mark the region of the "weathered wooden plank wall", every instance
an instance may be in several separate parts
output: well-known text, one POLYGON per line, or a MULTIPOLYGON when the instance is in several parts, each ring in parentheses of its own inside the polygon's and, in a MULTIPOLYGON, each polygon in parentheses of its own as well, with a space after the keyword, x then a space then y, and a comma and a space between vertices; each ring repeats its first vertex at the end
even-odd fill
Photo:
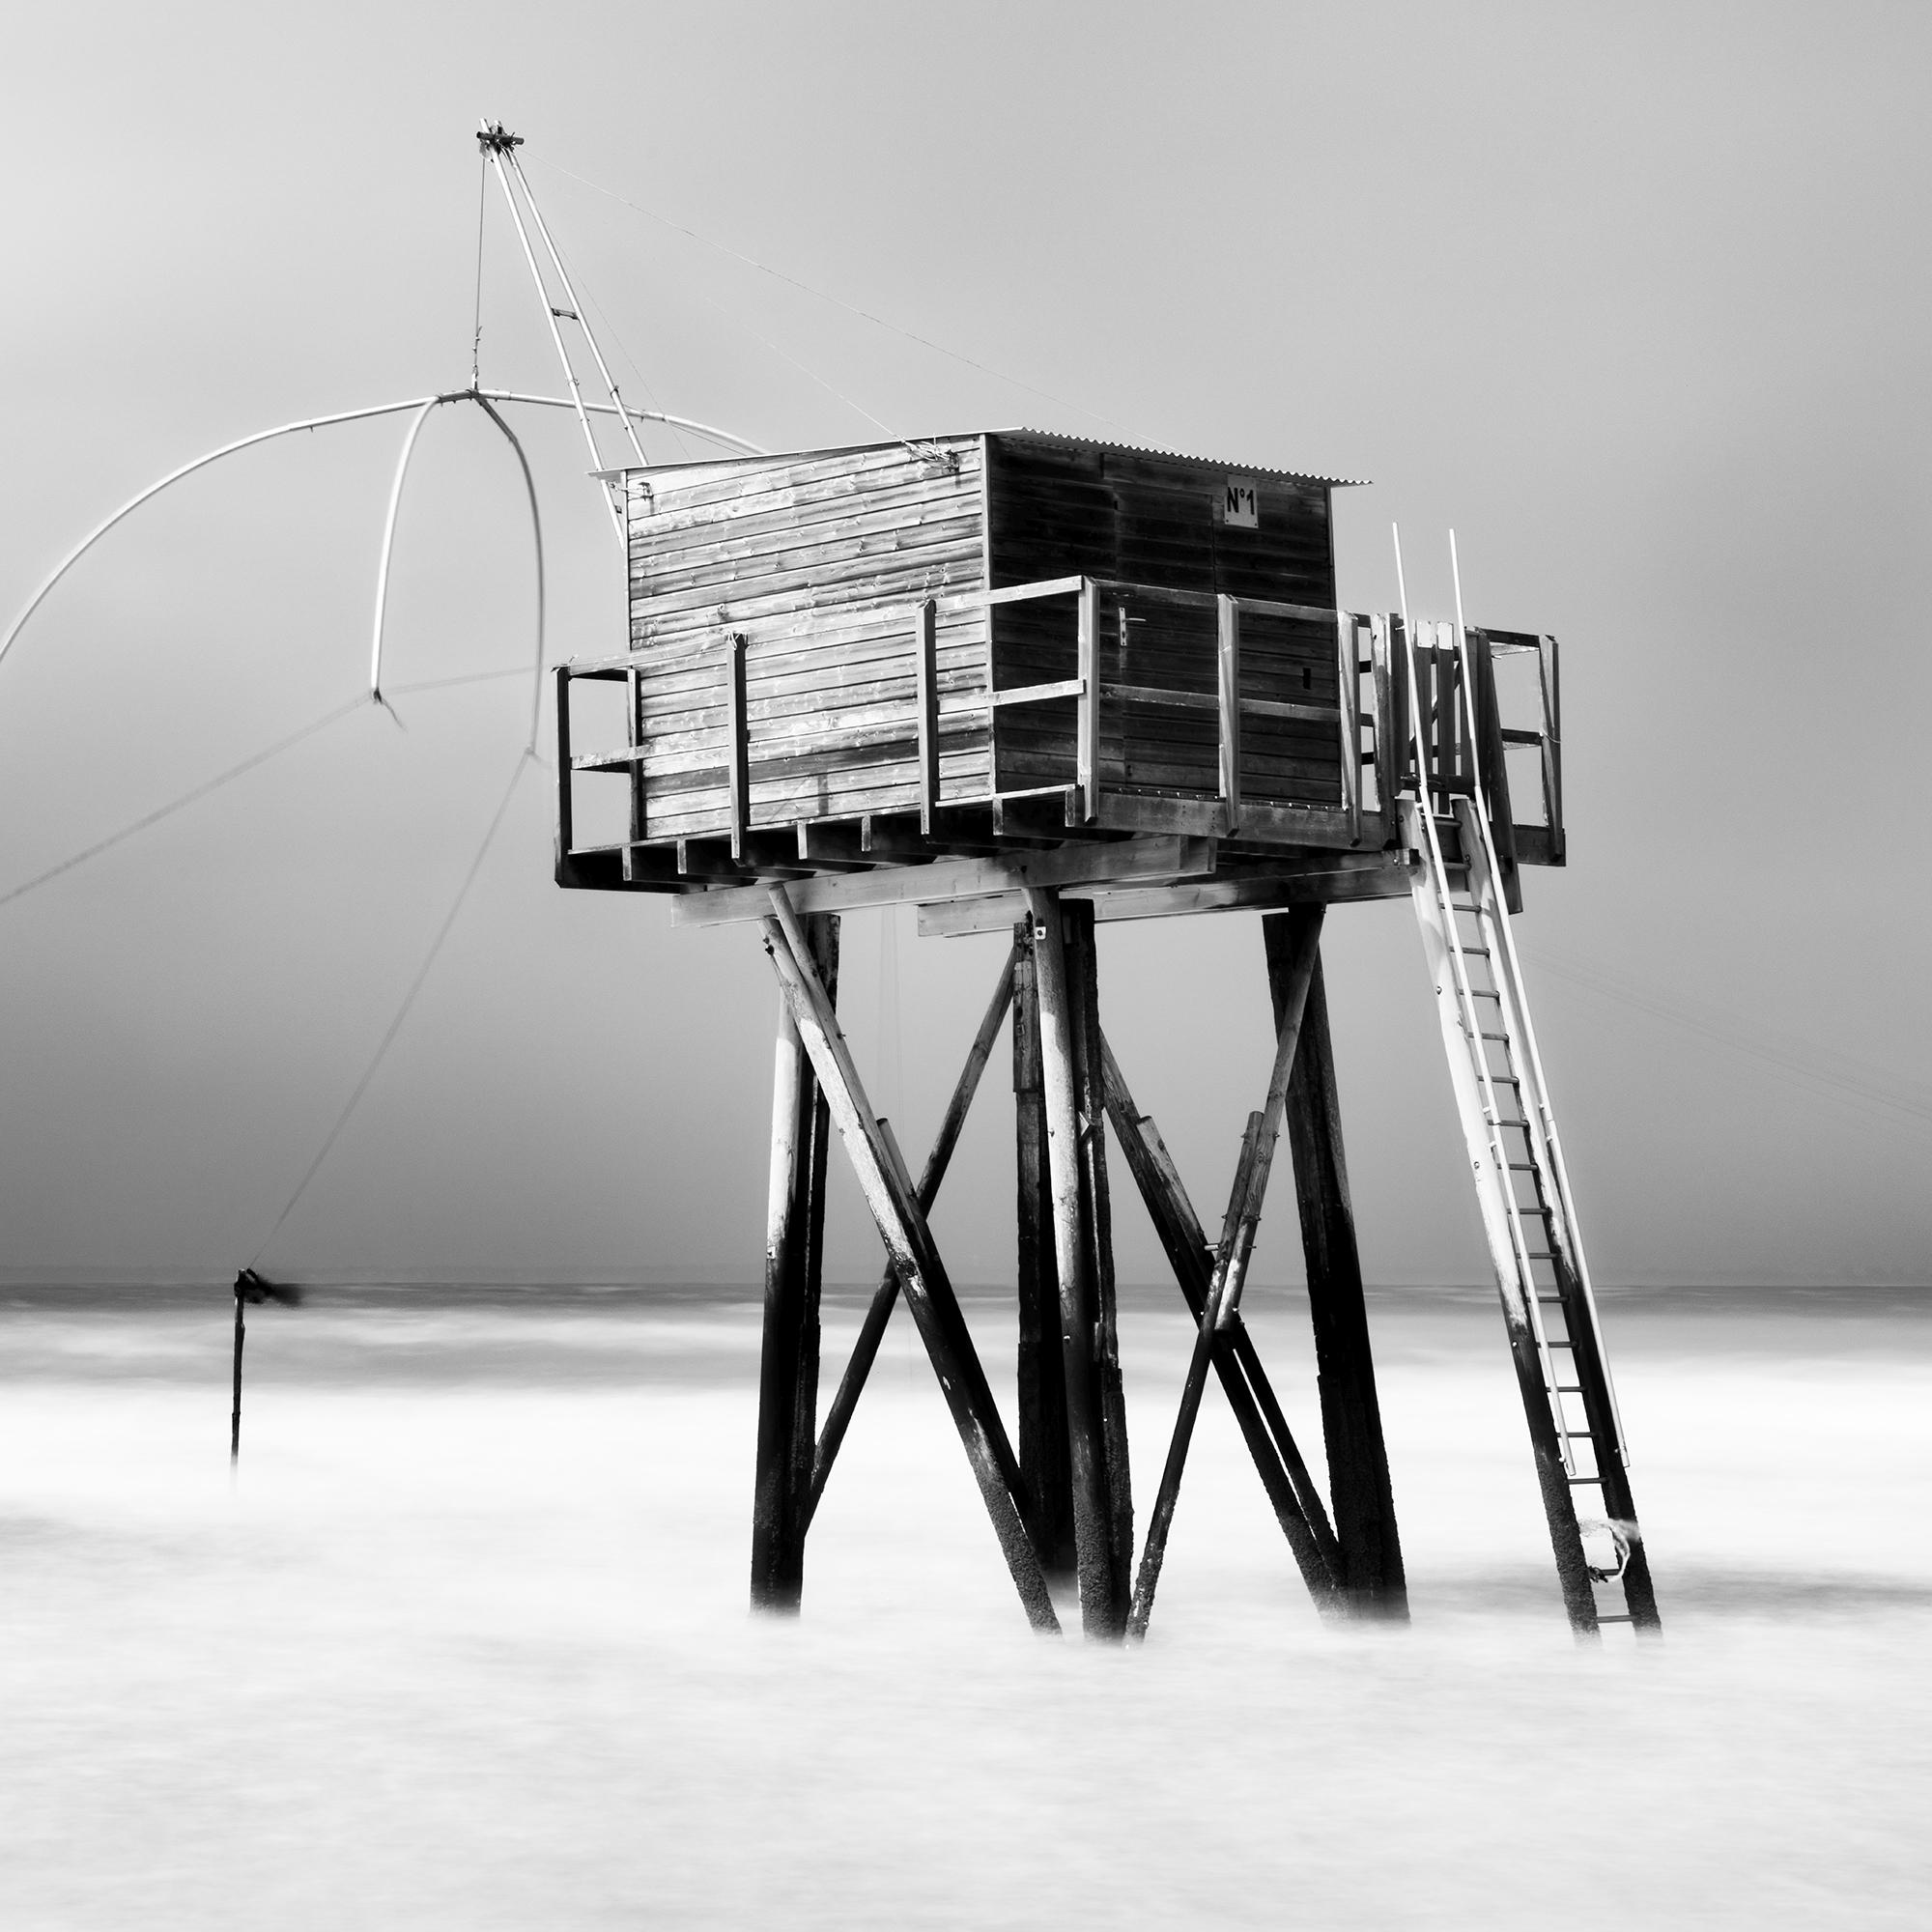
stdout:
MULTIPOLYGON (((1047 438, 1004 433, 986 438, 990 579, 995 587, 1082 574, 1204 594, 1224 594, 1333 609, 1335 598, 1327 484, 1284 476, 1255 475, 1257 528, 1229 527, 1222 515, 1227 470, 1196 460, 1073 444, 1047 438)), ((1218 781, 1218 724, 1213 711, 1108 700, 1100 720, 1100 777, 1106 787, 1214 795, 1218 781)), ((1101 608, 1100 681, 1214 695, 1217 663, 1214 611, 1110 596, 1101 608)), ((1333 805, 1341 787, 1339 733, 1329 724, 1250 718, 1242 730, 1243 792, 1263 802, 1333 805)), ((1247 698, 1333 705, 1338 690, 1333 626, 1249 614, 1242 623, 1241 689, 1247 698)), ((995 681, 1002 689, 1075 676, 1072 599, 1001 607, 994 618, 995 681)), ((996 779, 1003 791, 1064 782, 1070 778, 1074 705, 1066 701, 1002 708, 996 729, 996 779)))
MULTIPOLYGON (((728 828, 726 644, 734 632, 746 637, 747 717, 750 732, 750 823, 754 826, 918 806, 917 637, 909 616, 919 598, 984 585, 980 438, 964 436, 934 444, 888 446, 699 466, 632 477, 630 488, 631 647, 640 655, 639 740, 643 750, 644 838, 668 839, 728 828)), ((985 796, 990 781, 990 731, 985 713, 946 716, 945 699, 985 691, 985 613, 970 610, 940 613, 936 641, 941 784, 952 795, 985 796)))
MULTIPOLYGON (((1026 432, 662 469, 630 480, 631 644, 637 655, 641 813, 632 836, 655 841, 727 831, 732 821, 729 643, 743 636, 750 827, 919 808, 922 778, 916 607, 919 599, 1081 574, 1210 596, 1219 593, 1333 609, 1328 485, 1289 476, 1255 476, 1257 527, 1231 526, 1223 514, 1227 471, 1214 464, 1079 443, 1026 432)), ((940 608, 935 635, 939 786, 950 803, 1072 781, 1077 706, 1071 698, 989 711, 966 707, 992 684, 1004 690, 1076 676, 1075 600, 1065 597, 1000 608, 990 653, 985 611, 940 608)), ((1113 697, 1102 702, 1097 771, 1103 788, 1214 796, 1219 782, 1215 711, 1113 697)), ((1099 609, 1099 681, 1214 696, 1216 656, 1213 611, 1109 594, 1099 609)), ((1259 803, 1334 806, 1342 798, 1338 729, 1320 721, 1248 717, 1242 725, 1243 796, 1259 803)), ((1250 612, 1242 624, 1243 698, 1322 706, 1338 698, 1332 625, 1250 612)))

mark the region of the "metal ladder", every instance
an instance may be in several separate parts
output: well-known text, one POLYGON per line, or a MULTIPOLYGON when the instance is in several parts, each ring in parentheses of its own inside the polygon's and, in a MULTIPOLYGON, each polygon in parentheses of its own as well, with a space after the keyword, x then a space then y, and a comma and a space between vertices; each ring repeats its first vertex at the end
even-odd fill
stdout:
MULTIPOLYGON (((1444 1045, 1522 1398, 1565 1606, 1579 1636, 1615 1622, 1653 1632, 1662 1626, 1628 1476, 1626 1449, 1575 1211, 1516 952, 1479 775, 1471 796, 1442 795, 1442 830, 1453 825, 1460 850, 1460 886, 1444 858, 1421 704, 1412 700, 1417 783, 1401 801, 1415 908, 1435 990, 1444 1045)), ((1465 635, 1458 624, 1462 703, 1472 690, 1465 635)), ((1417 692, 1412 641, 1405 638, 1411 696, 1417 692)), ((1471 718, 1465 745, 1477 740, 1471 718)))

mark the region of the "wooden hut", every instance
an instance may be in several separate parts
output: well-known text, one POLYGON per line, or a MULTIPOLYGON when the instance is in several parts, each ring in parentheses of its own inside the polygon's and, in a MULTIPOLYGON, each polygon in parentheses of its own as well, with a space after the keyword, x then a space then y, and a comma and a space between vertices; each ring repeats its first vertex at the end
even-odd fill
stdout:
POLYGON ((1144 1631, 1203 1386, 1218 1378, 1311 1592, 1326 1610, 1405 1615, 1406 1594, 1340 1132, 1318 940, 1329 903, 1406 895, 1417 910, 1569 1616, 1579 1632, 1657 1616, 1582 1247, 1510 929, 1523 865, 1564 863, 1557 645, 1551 638, 1341 610, 1330 521, 1336 480, 1017 430, 626 471, 629 648, 558 670, 559 883, 671 895, 674 923, 758 922, 782 990, 753 1546, 753 1600, 797 1604, 806 1533, 891 1312, 902 1294, 925 1341, 1022 1599, 1037 1624, 1055 1624, 1053 1578, 1065 1574, 1091 1633, 1144 1631), (1264 1103, 1248 1122, 1223 1225, 1206 1231, 1099 1026, 1095 923, 1259 908, 1278 1030, 1264 1103), (867 1100, 837 1018, 838 914, 899 901, 917 903, 923 934, 1009 929, 1014 935, 937 1143, 918 1176, 867 1100), (1011 1011, 1019 1194, 1017 1442, 1005 1431, 924 1218, 1000 1026, 1011 1011), (1159 1235, 1200 1334, 1137 1570, 1118 1357, 1104 1118, 1159 1235), (1291 1148, 1308 1270, 1330 1493, 1320 1492, 1239 1318, 1240 1291, 1278 1137, 1291 1148), (854 1164, 890 1259, 855 1354, 820 1421, 817 1302, 825 1164, 835 1130, 854 1164))

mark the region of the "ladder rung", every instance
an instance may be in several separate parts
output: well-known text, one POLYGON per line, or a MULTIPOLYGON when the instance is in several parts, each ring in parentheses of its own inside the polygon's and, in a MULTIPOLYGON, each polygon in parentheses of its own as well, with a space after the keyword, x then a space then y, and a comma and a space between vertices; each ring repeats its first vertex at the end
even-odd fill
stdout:
POLYGON ((1566 1479, 1571 1486, 1601 1486, 1602 1479, 1600 1474, 1572 1474, 1566 1479))
MULTIPOLYGON (((1507 1164, 1509 1171, 1534 1173, 1538 1171, 1535 1162, 1512 1162, 1507 1164)), ((1512 1125, 1520 1124, 1516 1122, 1502 1122, 1498 1124, 1512 1125)))
POLYGON ((1599 1613, 1597 1620, 1599 1624, 1623 1623, 1634 1623, 1634 1619, 1633 1615, 1626 1613, 1599 1613))

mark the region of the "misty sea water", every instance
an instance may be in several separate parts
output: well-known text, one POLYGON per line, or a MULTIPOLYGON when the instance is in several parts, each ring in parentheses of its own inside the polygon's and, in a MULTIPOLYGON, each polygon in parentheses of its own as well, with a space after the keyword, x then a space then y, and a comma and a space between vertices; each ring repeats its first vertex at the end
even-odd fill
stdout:
MULTIPOLYGON (((1932 1920, 1932 1296, 1886 1292, 1612 1293, 1605 1314, 1666 1631, 1662 1643, 1574 1644, 1562 1618, 1494 1300, 1469 1291, 1390 1291, 1370 1306, 1414 1619, 1408 1628, 1329 1629, 1316 1619, 1211 1385, 1147 1645, 1125 1652, 1029 1633, 910 1322, 897 1316, 812 1532, 802 1619, 753 1619, 745 1608, 758 1312, 746 1291, 322 1291, 298 1310, 250 1310, 242 1465, 227 1463, 229 1304, 220 1293, 14 1293, 0 1307, 0 1916, 5 1927, 672 1926, 1918 1926, 1932 1920)), ((1123 1296, 1122 1343, 1141 1515, 1156 1480, 1188 1341, 1171 1293, 1123 1296)), ((1311 1462, 1321 1451, 1303 1306, 1293 1293, 1251 1291, 1248 1313, 1311 1462)), ((988 1295, 968 1311, 1010 1420, 1011 1315, 988 1295)), ((862 1297, 829 1298, 826 1379, 837 1377, 862 1297)))

